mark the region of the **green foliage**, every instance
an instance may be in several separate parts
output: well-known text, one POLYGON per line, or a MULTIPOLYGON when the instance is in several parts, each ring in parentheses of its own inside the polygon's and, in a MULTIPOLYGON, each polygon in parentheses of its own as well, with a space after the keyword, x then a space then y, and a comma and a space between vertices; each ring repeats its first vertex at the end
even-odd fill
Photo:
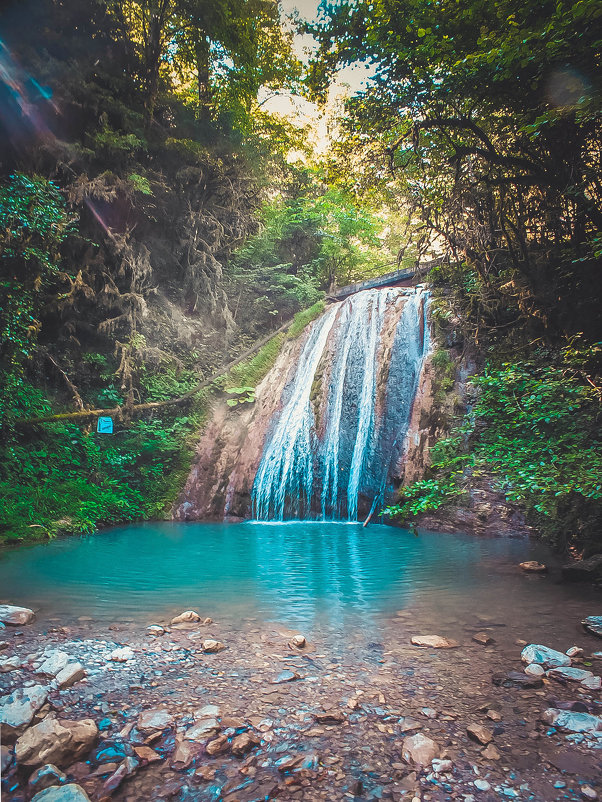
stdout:
POLYGON ((324 311, 326 306, 324 301, 318 301, 310 307, 310 308, 297 313, 294 318, 292 323, 289 328, 287 334, 288 339, 292 340, 299 336, 303 332, 307 325, 321 315, 324 311))
POLYGON ((20 381, 25 361, 32 355, 40 324, 38 318, 44 295, 51 283, 57 280, 60 258, 60 246, 74 231, 74 219, 68 214, 62 194, 54 183, 38 176, 31 177, 16 172, 0 184, 0 368, 2 375, 0 410, 0 424, 20 381))
POLYGON ((533 522, 557 545, 572 543, 582 548, 599 547, 602 518, 602 446, 599 390, 586 380, 600 371, 601 345, 587 346, 576 340, 556 357, 543 352, 537 360, 505 363, 498 367, 490 366, 482 375, 471 379, 477 394, 476 402, 460 427, 450 437, 439 442, 432 450, 431 477, 402 489, 399 503, 387 509, 388 515, 401 518, 435 509, 458 498, 480 477, 492 475, 508 500, 523 507, 533 522))
POLYGON ((128 177, 129 181, 133 186, 136 191, 141 193, 145 195, 151 195, 153 194, 151 186, 149 180, 145 177, 136 173, 131 173, 128 177))
POLYGON ((228 406, 233 407, 246 403, 253 403, 255 400, 255 387, 237 387, 226 389, 226 393, 233 396, 233 398, 229 398, 226 402, 228 406))

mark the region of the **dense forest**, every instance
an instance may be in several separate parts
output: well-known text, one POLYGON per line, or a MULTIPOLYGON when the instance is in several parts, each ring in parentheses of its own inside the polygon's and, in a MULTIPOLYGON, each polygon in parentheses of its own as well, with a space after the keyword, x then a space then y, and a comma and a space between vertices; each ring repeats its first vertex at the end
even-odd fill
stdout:
POLYGON ((453 392, 454 364, 467 351, 473 352, 480 371, 447 423, 449 435, 435 446, 428 476, 404 489, 388 516, 403 519, 460 499, 483 476, 524 509, 530 521, 559 547, 591 552, 602 548, 601 374, 602 144, 600 67, 602 7, 594 0, 532 4, 514 1, 458 3, 384 0, 324 4, 316 21, 288 20, 272 0, 41 0, 5 3, 0 16, 0 184, 1 538, 16 540, 92 530, 100 524, 166 516, 185 477, 210 394, 223 394, 233 406, 253 401, 253 389, 272 364, 282 341, 320 313, 329 289, 435 255, 440 263, 430 272, 438 363, 453 392), (265 98, 278 93, 296 94, 326 105, 329 84, 342 66, 369 63, 373 77, 343 105, 327 154, 315 152, 308 127, 266 110, 265 98), (317 42, 308 64, 299 59, 291 37, 295 24, 317 42), (96 433, 95 409, 115 409, 115 437, 104 439, 96 433), (223 367, 265 340, 265 344, 226 374, 223 367), (279 330, 298 315, 287 335, 279 330))

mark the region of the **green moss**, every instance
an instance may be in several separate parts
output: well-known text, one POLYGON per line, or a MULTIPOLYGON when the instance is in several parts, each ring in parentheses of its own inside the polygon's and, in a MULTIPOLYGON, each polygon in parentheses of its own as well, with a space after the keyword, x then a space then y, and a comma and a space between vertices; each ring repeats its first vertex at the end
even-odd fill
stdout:
POLYGON ((285 339, 284 332, 276 335, 263 346, 254 356, 232 368, 228 375, 228 380, 229 384, 236 384, 242 386, 247 386, 256 387, 274 365, 285 339))

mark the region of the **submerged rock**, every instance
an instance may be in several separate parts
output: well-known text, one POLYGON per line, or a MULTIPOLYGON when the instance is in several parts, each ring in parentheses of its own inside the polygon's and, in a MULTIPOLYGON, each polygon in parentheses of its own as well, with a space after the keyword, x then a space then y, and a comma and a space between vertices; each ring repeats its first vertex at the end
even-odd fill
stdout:
POLYGON ((433 648, 455 648, 459 646, 458 642, 452 639, 450 639, 437 635, 431 635, 421 636, 415 635, 411 637, 411 642, 414 646, 433 648))
POLYGON ((433 759, 439 757, 440 751, 438 744, 434 741, 421 733, 404 738, 402 746, 402 757, 408 763, 418 766, 426 767, 430 765, 433 759))
POLYGON ((28 608, 10 605, 0 605, 0 623, 16 626, 25 625, 31 623, 35 618, 35 614, 32 610, 28 608))
POLYGON ((12 694, 0 698, 0 720, 4 736, 17 735, 25 729, 31 722, 35 714, 44 704, 47 698, 49 689, 40 685, 34 685, 27 688, 15 690, 12 694))
POLYGON ((548 570, 546 565, 535 561, 526 561, 520 563, 519 566, 522 570, 526 572, 537 573, 544 573, 548 570))
POLYGON ((589 616, 581 622, 583 627, 589 632, 599 637, 602 637, 602 616, 589 616))
POLYGON ((602 577, 602 554, 597 554, 588 558, 565 565, 561 569, 563 578, 570 581, 584 581, 593 580, 602 577))
POLYGON ((492 684, 504 687, 529 688, 540 688, 543 684, 542 676, 530 676, 525 673, 515 671, 511 671, 505 674, 503 673, 497 673, 492 676, 492 684))
POLYGON ((205 639, 202 643, 202 648, 205 653, 216 653, 221 651, 226 648, 224 644, 219 641, 212 639, 205 639))
POLYGON ((472 638, 473 641, 482 645, 489 645, 494 643, 494 639, 487 633, 483 631, 484 632, 478 632, 473 635, 472 638))
POLYGON ((176 625, 186 623, 199 623, 201 620, 201 616, 196 612, 192 610, 187 610, 176 616, 171 620, 171 625, 176 625))
POLYGON ((98 735, 98 729, 94 721, 90 719, 75 721, 61 720, 49 717, 43 721, 27 730, 23 735, 18 738, 15 749, 16 759, 20 765, 36 767, 48 763, 52 763, 60 767, 67 765, 77 760, 88 752, 95 742, 98 735))
POLYGON ((563 653, 542 645, 530 644, 523 649, 521 653, 521 659, 523 663, 528 664, 536 663, 547 669, 565 666, 570 666, 572 660, 567 655, 563 653))

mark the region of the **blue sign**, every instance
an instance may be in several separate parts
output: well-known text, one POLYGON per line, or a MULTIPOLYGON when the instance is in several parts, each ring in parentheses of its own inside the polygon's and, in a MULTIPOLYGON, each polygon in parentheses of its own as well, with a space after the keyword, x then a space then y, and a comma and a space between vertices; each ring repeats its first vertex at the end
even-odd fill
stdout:
POLYGON ((99 417, 97 423, 97 432, 104 434, 113 434, 113 421, 111 417, 99 417))

